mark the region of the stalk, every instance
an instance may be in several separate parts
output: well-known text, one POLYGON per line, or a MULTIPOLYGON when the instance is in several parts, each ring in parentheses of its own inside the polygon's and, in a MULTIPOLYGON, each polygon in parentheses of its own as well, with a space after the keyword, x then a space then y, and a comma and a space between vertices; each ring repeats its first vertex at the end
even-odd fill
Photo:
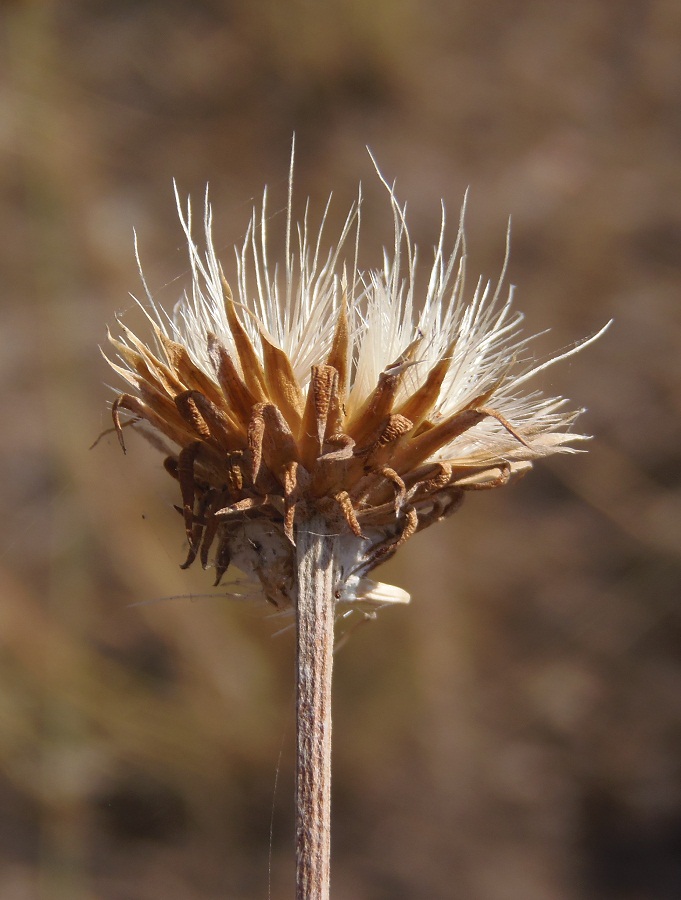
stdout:
POLYGON ((314 516, 296 526, 298 592, 296 608, 297 642, 296 677, 297 699, 297 747, 295 799, 296 809, 296 900, 329 900, 330 854, 331 721, 331 696, 334 630, 334 594, 336 578, 336 536, 327 533, 328 527, 322 518, 314 516))

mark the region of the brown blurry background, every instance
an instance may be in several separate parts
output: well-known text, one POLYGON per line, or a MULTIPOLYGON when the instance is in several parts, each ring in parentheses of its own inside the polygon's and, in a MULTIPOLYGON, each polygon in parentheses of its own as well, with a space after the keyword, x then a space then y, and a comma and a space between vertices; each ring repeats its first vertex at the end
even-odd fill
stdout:
POLYGON ((385 196, 365 151, 367 143, 409 207, 410 228, 425 260, 436 237, 441 196, 454 224, 465 187, 471 187, 467 224, 471 279, 501 269, 507 214, 513 214, 511 280, 531 331, 551 327, 539 351, 558 349, 616 319, 609 333, 581 356, 542 375, 542 386, 588 408, 580 427, 597 436, 586 455, 547 462, 512 489, 471 496, 453 520, 414 539, 378 577, 407 587, 414 601, 359 629, 336 658, 333 900, 664 900, 681 897, 681 716, 680 519, 681 5, 676 1, 371 0, 230 2, 133 0, 5 1, 0 9, 0 87, 2 486, 0 549, 0 896, 5 900, 190 900, 267 898, 271 848, 271 900, 292 897, 292 639, 259 603, 187 596, 210 590, 210 572, 179 570, 184 548, 174 486, 153 450, 131 434, 127 458, 111 436, 87 449, 108 422, 111 375, 98 352, 106 328, 140 291, 131 230, 136 227, 148 282, 158 301, 170 308, 188 282, 187 261, 171 191, 171 178, 199 204, 210 181, 216 241, 227 270, 265 182, 272 191, 273 232, 285 200, 290 134, 297 132, 297 197, 310 196, 315 221, 332 189, 337 223, 364 182, 367 266, 391 231, 385 196))

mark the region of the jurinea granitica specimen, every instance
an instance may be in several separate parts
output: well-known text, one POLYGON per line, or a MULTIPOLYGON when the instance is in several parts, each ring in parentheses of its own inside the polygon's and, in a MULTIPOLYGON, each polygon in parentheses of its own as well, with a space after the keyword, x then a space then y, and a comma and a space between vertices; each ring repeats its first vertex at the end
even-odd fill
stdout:
POLYGON ((320 519, 338 537, 335 594, 336 603, 362 608, 410 600, 405 590, 370 580, 367 575, 416 533, 455 512, 466 493, 503 487, 527 472, 538 458, 571 451, 585 437, 570 430, 578 412, 566 411, 562 397, 545 397, 534 385, 542 370, 588 346, 600 333, 541 363, 532 358, 532 338, 521 335, 522 315, 512 308, 512 289, 502 296, 503 274, 496 288, 479 282, 469 294, 465 285, 465 244, 461 222, 452 250, 446 249, 445 216, 429 274, 417 280, 417 256, 407 230, 405 209, 384 181, 395 227, 390 247, 378 268, 360 272, 357 263, 360 234, 361 192, 335 242, 327 244, 324 211, 318 231, 311 229, 307 207, 301 225, 292 223, 292 176, 285 226, 286 260, 276 266, 268 257, 266 191, 260 210, 255 209, 234 265, 220 264, 213 244, 211 208, 206 198, 201 247, 194 242, 190 206, 177 202, 191 263, 192 285, 170 314, 157 306, 148 290, 145 309, 152 337, 141 339, 119 321, 119 337, 108 336, 119 360, 110 364, 131 387, 112 404, 113 421, 124 449, 124 426, 139 427, 165 455, 165 468, 178 482, 188 550, 185 568, 198 557, 204 567, 214 565, 216 586, 230 564, 260 582, 266 599, 280 610, 296 605, 295 545, 297 523, 320 519))

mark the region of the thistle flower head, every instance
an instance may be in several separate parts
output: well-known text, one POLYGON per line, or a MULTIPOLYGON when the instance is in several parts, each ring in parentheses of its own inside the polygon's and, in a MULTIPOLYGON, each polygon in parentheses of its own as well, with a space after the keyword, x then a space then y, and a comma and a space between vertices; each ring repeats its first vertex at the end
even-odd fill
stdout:
POLYGON ((199 557, 204 567, 213 562, 217 584, 230 563, 258 578, 269 601, 284 609, 295 602, 294 551, 297 530, 320 514, 342 538, 337 600, 378 604, 409 600, 405 591, 370 581, 366 575, 415 533, 454 512, 466 492, 500 487, 526 472, 537 458, 571 450, 583 436, 569 431, 577 412, 565 411, 565 401, 526 387, 541 370, 581 349, 598 335, 541 364, 533 360, 530 337, 521 336, 522 315, 512 309, 512 291, 502 297, 503 272, 496 289, 479 281, 471 295, 465 294, 465 250, 461 222, 452 251, 445 249, 445 215, 431 268, 420 294, 416 284, 417 254, 409 239, 404 210, 385 181, 394 222, 393 242, 380 267, 364 273, 357 268, 361 193, 334 243, 326 245, 325 214, 317 234, 309 227, 307 210, 301 224, 293 228, 290 178, 283 266, 268 259, 266 191, 261 209, 254 211, 234 268, 225 274, 213 246, 211 209, 206 198, 202 248, 194 242, 190 205, 177 204, 188 245, 193 283, 170 315, 158 307, 147 290, 146 310, 154 337, 144 342, 121 323, 119 337, 109 336, 119 361, 110 364, 133 389, 116 397, 111 411, 122 446, 124 425, 138 426, 166 454, 165 468, 178 481, 189 551, 184 568, 199 557))

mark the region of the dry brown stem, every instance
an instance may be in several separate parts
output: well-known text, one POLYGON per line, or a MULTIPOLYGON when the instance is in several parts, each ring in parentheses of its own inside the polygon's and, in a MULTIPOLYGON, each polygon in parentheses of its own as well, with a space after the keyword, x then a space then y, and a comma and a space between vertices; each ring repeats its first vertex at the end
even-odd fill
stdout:
POLYGON ((328 525, 316 515, 299 524, 296 529, 297 557, 297 662, 296 666, 297 700, 296 825, 296 900, 329 900, 330 846, 331 724, 331 692, 334 632, 334 593, 336 578, 336 536, 328 534, 328 525))

